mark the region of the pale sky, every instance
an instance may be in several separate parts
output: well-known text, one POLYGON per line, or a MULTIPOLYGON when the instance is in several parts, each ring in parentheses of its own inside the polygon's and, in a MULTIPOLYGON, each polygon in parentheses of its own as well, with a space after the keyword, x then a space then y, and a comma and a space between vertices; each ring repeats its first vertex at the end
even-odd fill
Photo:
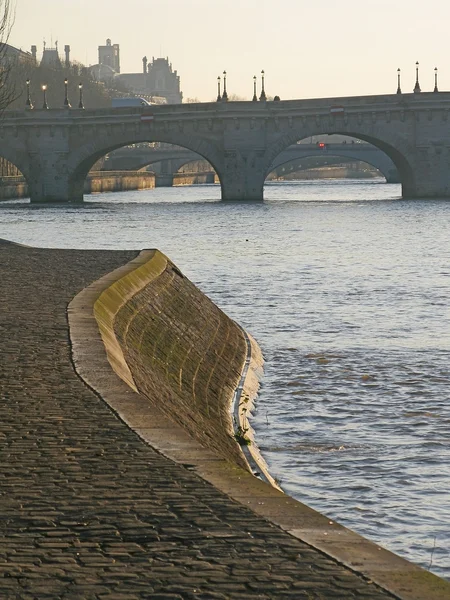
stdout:
POLYGON ((40 57, 44 38, 49 46, 57 40, 62 55, 65 44, 71 45, 71 59, 90 65, 98 62, 98 45, 104 45, 107 38, 120 45, 122 72, 142 72, 142 56, 168 56, 181 78, 181 87, 185 97, 195 97, 208 102, 216 96, 217 77, 225 69, 228 73, 228 92, 251 98, 253 91, 253 75, 259 75, 263 68, 266 73, 266 92, 284 99, 392 93, 396 91, 398 66, 402 69, 402 91, 412 92, 415 80, 415 62, 420 61, 420 82, 423 91, 432 91, 434 84, 434 66, 439 67, 439 89, 450 90, 450 0, 273 0, 16 0, 16 18, 10 39, 11 45, 27 50, 36 43, 40 57))

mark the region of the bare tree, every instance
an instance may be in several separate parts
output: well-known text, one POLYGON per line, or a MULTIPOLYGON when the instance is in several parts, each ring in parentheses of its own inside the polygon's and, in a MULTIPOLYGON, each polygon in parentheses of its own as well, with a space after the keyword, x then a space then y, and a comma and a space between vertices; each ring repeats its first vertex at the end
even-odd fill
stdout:
POLYGON ((16 58, 9 50, 8 41, 12 26, 14 22, 15 12, 13 4, 14 0, 0 0, 0 111, 5 110, 17 96, 14 86, 9 85, 11 73, 14 68, 16 58))
POLYGON ((228 101, 232 102, 237 101, 248 101, 248 98, 245 97, 237 94, 231 93, 232 94, 228 94, 228 101))

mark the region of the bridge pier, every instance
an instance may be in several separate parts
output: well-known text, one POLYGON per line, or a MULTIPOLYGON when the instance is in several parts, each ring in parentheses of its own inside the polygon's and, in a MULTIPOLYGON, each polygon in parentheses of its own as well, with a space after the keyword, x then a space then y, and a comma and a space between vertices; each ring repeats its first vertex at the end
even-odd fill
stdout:
POLYGON ((174 174, 156 174, 155 177, 155 187, 173 187, 174 178, 174 174))
POLYGON ((442 142, 436 143, 426 143, 403 153, 407 160, 399 162, 399 177, 402 184, 402 197, 408 199, 429 199, 450 198, 450 172, 448 168, 448 158, 450 153, 446 146, 445 148, 442 142))
POLYGON ((424 179, 417 179, 415 183, 408 181, 402 181, 402 197, 405 199, 450 199, 450 181, 439 181, 439 178, 434 179, 431 177, 424 179))
POLYGON ((394 170, 390 170, 387 174, 385 174, 386 179, 386 183, 392 183, 396 184, 401 183, 401 180, 398 172, 396 169, 392 169, 394 170))
POLYGON ((30 165, 28 181, 28 185, 31 203, 83 203, 84 177, 79 177, 74 179, 70 177, 68 166, 68 152, 47 152, 41 153, 34 152, 29 154, 30 160, 30 165))
POLYGON ((57 204, 64 203, 83 203, 83 195, 84 181, 80 190, 74 188, 67 180, 51 181, 45 178, 40 181, 30 183, 29 188, 30 202, 34 204, 48 204, 53 203, 57 204))
POLYGON ((217 171, 221 184, 222 200, 227 201, 262 201, 265 177, 265 171, 261 157, 252 151, 246 152, 235 149, 225 151, 225 158, 223 168, 217 171))

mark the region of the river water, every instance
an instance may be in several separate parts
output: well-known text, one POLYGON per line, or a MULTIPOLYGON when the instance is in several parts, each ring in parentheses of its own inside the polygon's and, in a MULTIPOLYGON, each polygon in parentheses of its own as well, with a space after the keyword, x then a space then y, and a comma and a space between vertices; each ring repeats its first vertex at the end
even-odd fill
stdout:
POLYGON ((34 207, 21 200, 0 203, 0 237, 40 247, 136 249, 156 247, 169 255, 196 284, 258 339, 266 358, 265 374, 252 423, 263 455, 284 489, 294 497, 399 554, 450 579, 450 314, 450 203, 445 201, 401 201, 399 186, 376 181, 339 181, 270 183, 266 186, 264 203, 221 203, 218 186, 201 186, 89 196, 84 207, 34 207))

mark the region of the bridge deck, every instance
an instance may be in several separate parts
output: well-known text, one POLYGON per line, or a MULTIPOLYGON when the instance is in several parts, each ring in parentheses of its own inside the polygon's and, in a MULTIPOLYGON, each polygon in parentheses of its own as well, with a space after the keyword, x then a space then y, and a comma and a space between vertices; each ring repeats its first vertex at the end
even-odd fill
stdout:
POLYGON ((133 258, 134 252, 41 250, 0 243, 1 284, 0 301, 1 366, 0 381, 1 414, 0 423, 1 512, 0 543, 0 597, 5 600, 38 598, 128 600, 151 598, 163 600, 192 599, 340 599, 362 598, 380 600, 391 596, 269 523, 181 466, 163 457, 139 439, 77 376, 72 367, 65 306, 78 291, 97 278, 133 258))

